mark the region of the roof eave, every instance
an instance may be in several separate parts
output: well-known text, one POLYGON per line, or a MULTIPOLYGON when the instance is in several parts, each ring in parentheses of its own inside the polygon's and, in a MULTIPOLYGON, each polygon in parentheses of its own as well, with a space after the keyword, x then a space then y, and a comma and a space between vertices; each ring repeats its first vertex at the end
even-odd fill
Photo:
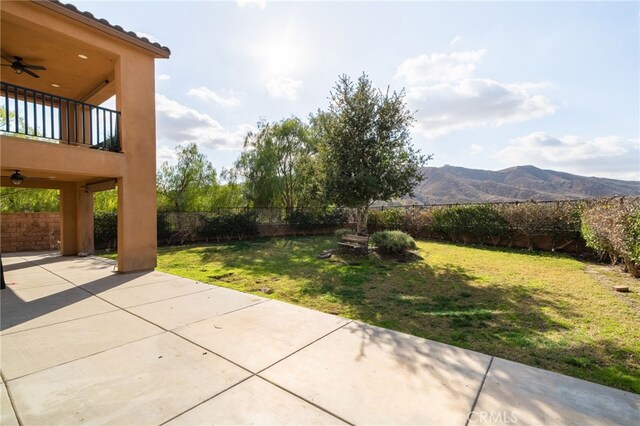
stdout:
POLYGON ((75 10, 71 9, 61 2, 55 1, 33 1, 38 5, 51 10, 113 36, 133 44, 150 52, 157 58, 169 58, 171 53, 169 48, 160 45, 139 37, 134 32, 127 32, 121 27, 117 25, 112 26, 107 20, 103 19, 94 18, 87 16, 73 6, 75 10))

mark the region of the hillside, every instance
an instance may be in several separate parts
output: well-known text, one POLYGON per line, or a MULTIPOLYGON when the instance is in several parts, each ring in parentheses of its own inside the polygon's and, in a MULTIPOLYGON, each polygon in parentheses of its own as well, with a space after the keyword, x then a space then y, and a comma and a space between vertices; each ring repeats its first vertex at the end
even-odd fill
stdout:
POLYGON ((497 171, 477 170, 451 166, 427 167, 422 170, 427 179, 416 188, 414 200, 427 204, 466 203, 540 200, 555 200, 578 199, 618 195, 640 195, 640 182, 580 176, 562 172, 540 169, 533 166, 519 166, 497 171))

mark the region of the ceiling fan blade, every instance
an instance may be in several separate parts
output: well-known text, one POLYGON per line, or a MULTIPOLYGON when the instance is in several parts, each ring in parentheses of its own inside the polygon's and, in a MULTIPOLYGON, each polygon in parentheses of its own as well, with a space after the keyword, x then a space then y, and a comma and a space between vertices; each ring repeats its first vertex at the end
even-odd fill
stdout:
POLYGON ((0 64, 0 66, 12 66, 12 64, 0 64))
POLYGON ((23 67, 27 69, 36 70, 45 70, 47 69, 43 66, 33 65, 29 65, 23 64, 23 67))
POLYGON ((9 56, 1 55, 2 59, 3 59, 8 62, 12 63, 16 60, 15 59, 11 59, 9 56))
POLYGON ((39 78, 41 77, 37 74, 33 72, 28 69, 24 68, 23 71, 28 74, 35 78, 39 78))

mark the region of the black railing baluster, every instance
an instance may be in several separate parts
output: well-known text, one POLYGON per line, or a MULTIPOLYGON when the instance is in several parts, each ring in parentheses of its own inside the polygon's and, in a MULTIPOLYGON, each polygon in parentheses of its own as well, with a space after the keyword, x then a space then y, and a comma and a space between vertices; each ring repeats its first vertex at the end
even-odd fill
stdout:
POLYGON ((115 147, 117 151, 121 151, 120 136, 121 132, 120 131, 120 114, 118 113, 116 113, 116 145, 115 147))
POLYGON ((92 108, 93 107, 89 106, 89 145, 93 145, 93 121, 92 108))
POLYGON ((57 97, 56 97, 58 108, 58 139, 61 140, 63 139, 63 126, 62 119, 63 121, 62 112, 62 104, 61 100, 57 97))
POLYGON ((82 115, 81 113, 82 119, 82 143, 85 144, 86 144, 86 139, 85 118, 85 114, 86 114, 84 105, 81 105, 82 111, 82 115))
POLYGON ((46 101, 45 96, 42 92, 41 94, 42 100, 42 134, 46 139, 46 107, 45 105, 46 101))
POLYGON ((73 123, 74 132, 73 137, 74 143, 78 143, 79 141, 77 136, 78 124, 77 104, 78 103, 74 102, 73 105, 74 118, 73 123))
POLYGON ((15 132, 19 134, 19 122, 18 101, 18 88, 14 86, 14 116, 15 132))
POLYGON ((53 100, 53 96, 51 95, 49 96, 50 108, 50 114, 51 122, 50 120, 51 126, 51 139, 55 139, 55 135, 54 130, 55 129, 54 122, 54 115, 53 100))
POLYGON ((34 127, 34 136, 38 136, 38 128, 37 123, 38 125, 37 114, 37 92, 34 91, 32 92, 33 96, 33 107, 34 127))
POLYGON ((95 144, 98 145, 100 142, 100 129, 99 112, 99 108, 97 108, 95 109, 96 125, 96 140, 95 144))
POLYGON ((8 87, 5 83, 4 85, 5 101, 5 111, 6 115, 5 116, 5 129, 8 133, 9 129, 9 96, 8 87))
POLYGON ((67 140, 67 144, 70 144, 71 140, 71 130, 70 109, 70 103, 67 99, 66 104, 66 120, 67 140))
POLYGON ((28 91, 24 90, 24 97, 23 101, 24 117, 25 122, 24 125, 24 134, 27 135, 29 134, 29 122, 28 117, 29 119, 27 100, 28 95, 28 91))
POLYGON ((0 82, 0 96, 4 96, 4 102, 0 101, 0 105, 4 105, 6 114, 4 126, 0 124, 0 132, 15 133, 36 138, 43 138, 61 141, 65 140, 67 144, 81 144, 112 151, 120 151, 120 112, 43 92, 3 82, 0 82), (81 138, 78 132, 82 132, 81 138), (14 100, 10 99, 13 94, 14 100))

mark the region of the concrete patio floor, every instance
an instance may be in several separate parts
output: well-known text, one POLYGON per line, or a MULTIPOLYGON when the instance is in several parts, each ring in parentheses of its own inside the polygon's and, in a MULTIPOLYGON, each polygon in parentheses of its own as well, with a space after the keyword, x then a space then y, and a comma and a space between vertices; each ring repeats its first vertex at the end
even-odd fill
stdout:
POLYGON ((299 307, 158 272, 117 274, 111 261, 95 257, 63 257, 50 253, 26 253, 2 256, 8 288, 1 291, 1 425, 102 424, 137 425, 268 424, 397 424, 454 425, 477 424, 638 424, 640 419, 640 396, 466 350, 299 307))

